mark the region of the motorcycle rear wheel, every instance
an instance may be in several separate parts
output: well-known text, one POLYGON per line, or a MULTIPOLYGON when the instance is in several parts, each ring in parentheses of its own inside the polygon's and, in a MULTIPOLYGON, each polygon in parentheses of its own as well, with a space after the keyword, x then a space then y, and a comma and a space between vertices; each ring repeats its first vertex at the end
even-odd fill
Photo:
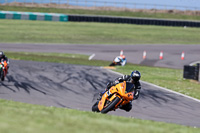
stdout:
POLYGON ((103 109, 102 108, 101 113, 106 113, 110 111, 115 108, 115 106, 120 100, 119 96, 118 98, 117 96, 113 101, 109 102, 111 103, 103 109))

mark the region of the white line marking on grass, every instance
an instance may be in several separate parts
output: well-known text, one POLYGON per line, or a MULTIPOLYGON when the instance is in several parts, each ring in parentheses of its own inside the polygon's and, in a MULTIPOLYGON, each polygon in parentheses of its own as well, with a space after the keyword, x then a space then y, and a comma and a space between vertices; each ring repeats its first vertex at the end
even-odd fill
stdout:
POLYGON ((87 59, 90 60, 96 55, 94 54, 90 55, 91 56, 87 59))
MULTIPOLYGON (((168 88, 161 87, 157 85, 150 83, 149 83, 145 81, 141 81, 141 82, 154 87, 164 90, 169 92, 174 93, 178 95, 180 95, 187 98, 191 99, 195 101, 200 102, 200 100, 186 95, 172 90, 166 89, 168 88)), ((105 69, 110 72, 118 75, 122 76, 124 75, 118 72, 113 71, 109 69, 105 69)))

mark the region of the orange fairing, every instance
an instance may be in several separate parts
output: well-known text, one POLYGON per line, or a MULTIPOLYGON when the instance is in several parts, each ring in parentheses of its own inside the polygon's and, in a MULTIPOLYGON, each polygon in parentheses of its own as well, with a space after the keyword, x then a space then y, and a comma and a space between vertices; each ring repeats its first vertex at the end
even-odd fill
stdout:
POLYGON ((119 95, 122 97, 124 97, 122 98, 129 101, 133 100, 133 92, 131 92, 127 93, 126 90, 126 82, 125 81, 122 83, 120 83, 116 85, 116 89, 119 88, 118 91, 119 95))
POLYGON ((4 61, 5 73, 5 77, 7 73, 7 63, 8 62, 4 61))
POLYGON ((98 104, 98 109, 101 111, 103 108, 106 100, 108 96, 107 92, 105 92, 98 104))
MULTIPOLYGON (((126 90, 126 83, 125 81, 122 83, 120 83, 115 86, 111 87, 108 91, 106 91, 99 102, 98 107, 98 108, 100 111, 107 105, 105 105, 107 101, 111 101, 110 102, 114 100, 117 96, 118 97, 121 99, 119 103, 118 102, 117 106, 119 105, 123 105, 128 103, 128 102, 133 100, 133 92, 131 92, 127 93, 126 90)), ((117 108, 116 106, 115 109, 117 108)))
POLYGON ((7 67, 7 63, 8 62, 4 61, 4 67, 7 67))
POLYGON ((3 63, 0 62, 1 65, 2 63, 4 67, 7 67, 7 62, 5 61, 3 61, 3 63))

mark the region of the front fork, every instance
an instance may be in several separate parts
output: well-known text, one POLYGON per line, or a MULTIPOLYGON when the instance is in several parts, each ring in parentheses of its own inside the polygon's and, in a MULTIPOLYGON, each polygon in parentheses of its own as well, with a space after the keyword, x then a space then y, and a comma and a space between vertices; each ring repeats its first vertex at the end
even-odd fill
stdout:
POLYGON ((120 99, 120 100, 115 106, 114 110, 118 108, 119 105, 123 102, 123 98, 122 98, 118 95, 116 93, 114 94, 113 94, 111 98, 110 97, 109 101, 113 101, 115 99, 113 98, 119 97, 120 99))

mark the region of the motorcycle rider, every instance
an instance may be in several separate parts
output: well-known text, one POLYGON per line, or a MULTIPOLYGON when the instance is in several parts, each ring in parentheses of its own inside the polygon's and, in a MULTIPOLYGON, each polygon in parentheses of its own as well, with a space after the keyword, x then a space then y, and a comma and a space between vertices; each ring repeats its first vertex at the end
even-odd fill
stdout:
MULTIPOLYGON (((124 81, 127 81, 125 82, 130 83, 134 85, 133 88, 134 91, 132 92, 134 93, 133 100, 138 99, 140 93, 141 87, 141 85, 139 81, 141 77, 141 75, 139 71, 135 70, 136 71, 132 71, 131 75, 125 75, 116 79, 114 82, 109 82, 107 85, 107 87, 105 91, 100 94, 100 96, 101 96, 113 86, 115 86, 115 85, 124 81)), ((128 112, 132 109, 132 101, 127 104, 120 107, 120 109, 122 109, 128 112)))
POLYGON ((112 66, 119 65, 124 66, 127 62, 125 55, 121 55, 119 56, 118 56, 114 59, 113 63, 112 63, 108 66, 112 66))
POLYGON ((120 63, 122 67, 123 66, 125 65, 127 61, 125 55, 120 55, 119 57, 121 61, 120 63))
POLYGON ((6 71, 8 74, 9 64, 9 60, 5 55, 3 51, 0 51, 0 62, 6 61, 7 62, 7 66, 6 71))

